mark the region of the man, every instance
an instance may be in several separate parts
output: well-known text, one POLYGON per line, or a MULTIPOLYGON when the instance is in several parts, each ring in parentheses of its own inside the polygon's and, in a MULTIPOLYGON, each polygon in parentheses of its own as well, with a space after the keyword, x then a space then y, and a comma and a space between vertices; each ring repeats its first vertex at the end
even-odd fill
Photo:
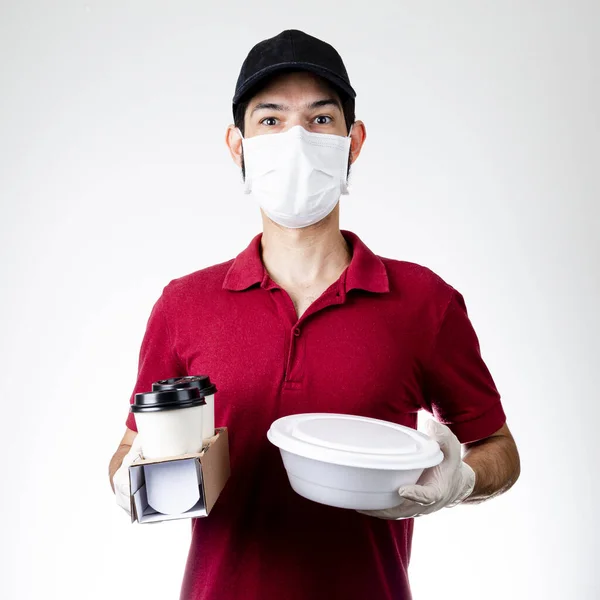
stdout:
MULTIPOLYGON (((376 256, 354 233, 339 230, 339 199, 347 190, 349 167, 358 157, 366 137, 365 125, 354 117, 354 93, 340 55, 328 44, 295 29, 256 44, 242 66, 233 101, 234 124, 227 127, 226 140, 231 156, 244 173, 246 191, 262 207, 263 231, 234 259, 170 281, 154 306, 141 347, 138 377, 133 393, 150 390, 152 381, 187 374, 208 374, 217 384, 216 425, 230 428, 231 477, 208 519, 192 519, 192 539, 180 598, 187 600, 346 599, 411 599, 407 574, 414 517, 466 502, 480 502, 506 491, 519 476, 519 459, 494 382, 484 362, 461 294, 426 267, 376 256), (310 502, 291 491, 278 451, 265 437, 271 422, 284 415, 307 412, 331 412, 363 415, 415 427, 419 409, 431 411, 438 420, 428 422, 428 433, 438 440, 445 456, 440 466, 426 470, 417 485, 400 489, 398 508, 360 513, 310 502)), ((129 414, 124 438, 110 465, 111 478, 122 462, 121 474, 137 453, 135 415, 129 414)))

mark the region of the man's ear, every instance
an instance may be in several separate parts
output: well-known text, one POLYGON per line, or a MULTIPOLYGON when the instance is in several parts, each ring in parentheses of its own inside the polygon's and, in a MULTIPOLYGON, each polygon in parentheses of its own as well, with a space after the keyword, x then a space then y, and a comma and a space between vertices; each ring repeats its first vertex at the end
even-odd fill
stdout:
POLYGON ((227 128, 225 136, 225 142, 229 149, 231 157, 239 168, 242 168, 242 137, 240 131, 234 124, 230 124, 227 128))
POLYGON ((362 147, 366 139, 366 128, 363 122, 357 119, 353 124, 350 134, 351 143, 350 144, 350 164, 354 163, 360 154, 362 147))

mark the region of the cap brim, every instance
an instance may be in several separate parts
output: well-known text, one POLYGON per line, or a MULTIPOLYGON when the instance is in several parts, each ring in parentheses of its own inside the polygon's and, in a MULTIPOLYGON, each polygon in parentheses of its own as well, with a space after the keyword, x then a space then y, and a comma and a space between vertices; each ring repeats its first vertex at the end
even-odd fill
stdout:
POLYGON ((308 71, 316 74, 327 80, 337 88, 352 98, 356 98, 356 92, 349 84, 335 73, 319 65, 305 62, 288 62, 290 61, 268 66, 256 73, 250 78, 236 91, 232 102, 234 107, 239 103, 242 98, 263 80, 273 74, 282 71, 308 71))

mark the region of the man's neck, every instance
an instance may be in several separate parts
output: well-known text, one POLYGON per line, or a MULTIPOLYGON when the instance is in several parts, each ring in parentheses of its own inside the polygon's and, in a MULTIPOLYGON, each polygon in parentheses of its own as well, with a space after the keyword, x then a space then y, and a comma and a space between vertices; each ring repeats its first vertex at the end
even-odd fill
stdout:
POLYGON ((302 229, 291 229, 279 227, 263 215, 263 234, 261 242, 262 260, 272 280, 285 289, 295 289, 326 288, 338 279, 340 275, 350 262, 351 258, 350 249, 339 228, 339 207, 337 207, 327 218, 316 224, 302 229))

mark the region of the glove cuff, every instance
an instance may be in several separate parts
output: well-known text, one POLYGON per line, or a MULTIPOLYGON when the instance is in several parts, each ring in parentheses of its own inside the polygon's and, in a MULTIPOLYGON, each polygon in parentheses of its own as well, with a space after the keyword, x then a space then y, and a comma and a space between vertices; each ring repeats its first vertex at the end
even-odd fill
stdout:
POLYGON ((461 489, 458 495, 447 507, 450 508, 454 507, 461 503, 469 497, 474 489, 476 481, 476 476, 475 472, 468 464, 463 461, 461 464, 461 472, 462 484, 461 489))

